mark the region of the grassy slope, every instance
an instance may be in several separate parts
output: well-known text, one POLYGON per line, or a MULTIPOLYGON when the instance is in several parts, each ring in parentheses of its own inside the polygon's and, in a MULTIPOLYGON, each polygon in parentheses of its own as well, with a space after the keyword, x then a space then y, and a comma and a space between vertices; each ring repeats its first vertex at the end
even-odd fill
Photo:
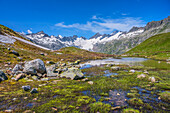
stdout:
MULTIPOLYGON (((61 60, 62 59, 65 61, 74 61, 78 59, 82 60, 97 59, 105 57, 114 56, 112 55, 108 55, 101 53, 90 52, 85 50, 80 49, 73 47, 68 47, 61 49, 57 51, 53 51, 45 50, 42 49, 25 43, 18 40, 12 44, 6 44, 4 45, 0 44, 0 64, 5 64, 3 63, 10 62, 13 64, 15 64, 21 61, 17 58, 18 57, 12 54, 8 54, 13 50, 19 52, 21 58, 22 56, 23 60, 23 61, 28 60, 30 60, 38 58, 42 59, 44 61, 52 61, 56 62, 61 60), (42 53, 46 54, 44 55, 46 56, 39 55, 42 53), (10 51, 6 48, 9 48, 9 46, 11 50, 10 51), (58 53, 63 53, 61 54, 56 54, 58 53)), ((25 38, 21 36, 11 29, 2 25, 0 25, 0 34, 5 35, 5 33, 10 35, 19 37, 25 39, 25 38)), ((4 65, 0 65, 2 66, 4 65)))
POLYGON ((164 60, 169 58, 170 56, 170 33, 164 33, 162 34, 156 35, 151 37, 140 44, 126 53, 125 54, 136 56, 145 56, 156 59, 164 60))

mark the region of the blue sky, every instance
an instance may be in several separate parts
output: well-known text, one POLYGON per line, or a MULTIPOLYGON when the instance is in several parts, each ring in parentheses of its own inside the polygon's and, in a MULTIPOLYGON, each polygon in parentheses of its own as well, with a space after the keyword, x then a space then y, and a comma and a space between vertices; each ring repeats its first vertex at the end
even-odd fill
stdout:
POLYGON ((165 18, 170 15, 170 0, 0 0, 0 24, 2 24, 13 29, 14 30, 20 32, 32 32, 34 33, 42 30, 46 33, 50 35, 56 35, 69 36, 73 35, 84 36, 88 38, 98 32, 102 33, 110 33, 116 29, 123 31, 127 31, 133 26, 144 26, 148 22, 153 21, 157 21, 165 18))

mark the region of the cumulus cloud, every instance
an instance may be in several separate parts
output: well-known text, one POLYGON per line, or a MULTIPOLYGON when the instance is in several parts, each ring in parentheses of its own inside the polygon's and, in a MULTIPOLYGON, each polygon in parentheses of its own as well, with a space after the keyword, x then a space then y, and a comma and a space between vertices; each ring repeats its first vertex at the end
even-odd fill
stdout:
POLYGON ((85 24, 77 23, 72 24, 68 25, 64 24, 64 22, 59 23, 55 24, 55 26, 65 28, 74 28, 82 30, 91 31, 97 33, 95 32, 106 33, 110 33, 114 30, 116 29, 122 31, 126 31, 130 30, 133 26, 143 26, 145 25, 144 21, 139 18, 129 17, 122 18, 116 19, 107 19, 95 16, 92 17, 93 20, 91 21, 87 21, 85 24))
POLYGON ((30 35, 32 32, 31 30, 27 30, 27 31, 30 35))

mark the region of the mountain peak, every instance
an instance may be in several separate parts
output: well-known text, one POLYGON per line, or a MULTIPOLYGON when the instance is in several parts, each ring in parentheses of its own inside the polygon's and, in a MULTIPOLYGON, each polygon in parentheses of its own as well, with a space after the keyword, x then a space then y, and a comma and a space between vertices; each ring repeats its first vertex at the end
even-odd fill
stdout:
POLYGON ((129 31, 129 32, 133 32, 139 30, 140 29, 144 29, 144 27, 139 27, 133 26, 129 31))
POLYGON ((44 31, 40 31, 35 34, 45 34, 44 31))
POLYGON ((98 31, 95 35, 90 38, 90 39, 94 39, 95 37, 95 39, 100 36, 102 36, 98 31))

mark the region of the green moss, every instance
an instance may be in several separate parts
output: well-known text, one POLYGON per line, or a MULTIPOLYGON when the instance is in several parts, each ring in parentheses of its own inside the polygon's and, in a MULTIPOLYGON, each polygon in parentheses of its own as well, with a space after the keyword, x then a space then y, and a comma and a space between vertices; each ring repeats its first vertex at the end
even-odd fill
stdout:
POLYGON ((133 106, 143 106, 143 104, 144 104, 142 100, 138 98, 133 98, 129 100, 128 99, 128 103, 133 106))
POLYGON ((126 96, 130 98, 138 97, 141 96, 137 93, 127 93, 127 95, 126 96))
POLYGON ((164 92, 163 92, 159 94, 162 100, 168 102, 170 102, 170 92, 166 91, 164 92))
POLYGON ((90 111, 90 113, 94 113, 98 112, 103 113, 108 113, 111 109, 111 105, 102 103, 103 102, 95 102, 97 103, 93 103, 89 105, 90 111))
POLYGON ((140 113, 140 111, 132 108, 127 108, 123 110, 122 113, 140 113))

